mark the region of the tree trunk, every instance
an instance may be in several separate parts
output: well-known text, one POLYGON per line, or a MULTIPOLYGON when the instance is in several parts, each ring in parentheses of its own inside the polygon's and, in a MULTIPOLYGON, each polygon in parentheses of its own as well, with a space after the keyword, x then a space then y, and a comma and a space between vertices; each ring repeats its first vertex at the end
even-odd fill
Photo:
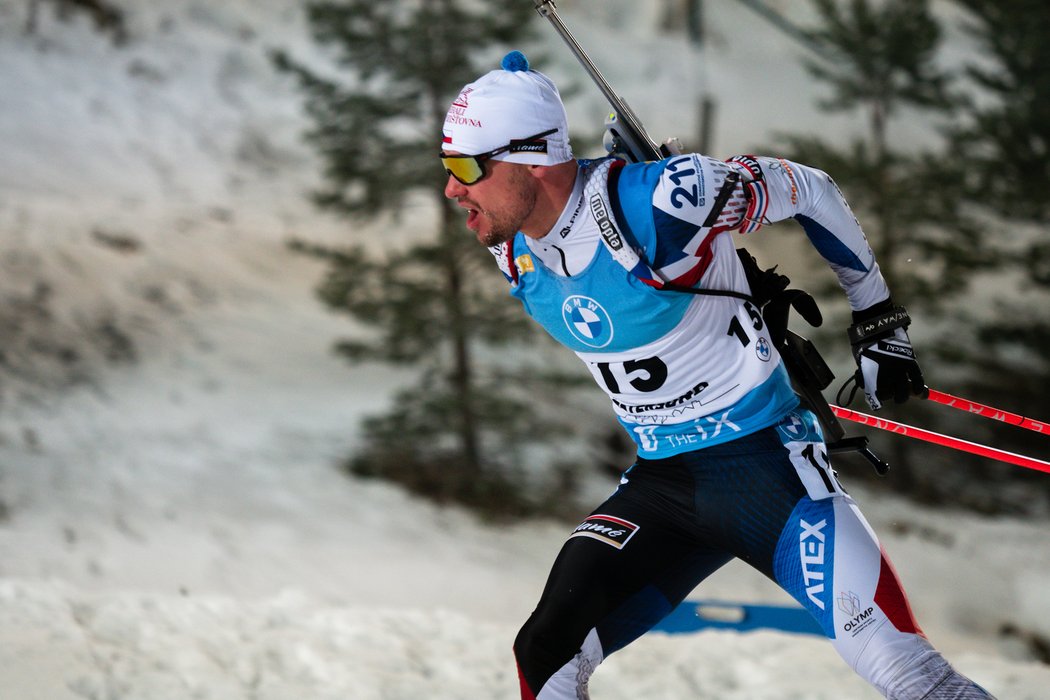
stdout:
MULTIPOLYGON (((469 332, 463 286, 463 267, 460 261, 459 248, 462 243, 457 237, 466 235, 461 222, 449 205, 442 188, 436 186, 435 190, 438 209, 441 213, 441 226, 440 235, 443 253, 442 261, 445 275, 447 321, 451 336, 450 340, 452 365, 449 371, 449 382, 456 397, 455 406, 448 407, 459 439, 463 473, 478 475, 483 470, 474 386, 474 367, 469 340, 469 332)), ((433 133, 440 135, 448 99, 438 87, 443 81, 436 80, 430 83, 431 87, 427 99, 433 133)), ((441 61, 432 56, 429 64, 434 70, 441 71, 441 61)), ((443 0, 437 5, 446 11, 451 9, 447 0, 443 0)), ((427 0, 427 9, 434 9, 436 0, 427 0)))
POLYGON ((469 343, 469 334, 463 285, 463 271, 459 259, 458 249, 462 242, 455 240, 458 221, 443 197, 439 203, 442 213, 443 261, 447 292, 446 299, 447 319, 451 333, 452 366, 450 372, 450 383, 457 398, 453 411, 462 454, 464 471, 471 473, 480 473, 482 469, 473 381, 473 364, 469 343))
POLYGON ((897 254, 899 233, 895 230, 894 219, 894 203, 891 197, 893 176, 890 167, 886 142, 886 115, 888 108, 884 102, 877 100, 871 106, 871 137, 877 171, 875 175, 874 209, 878 243, 877 254, 880 268, 892 291, 897 284, 897 254))

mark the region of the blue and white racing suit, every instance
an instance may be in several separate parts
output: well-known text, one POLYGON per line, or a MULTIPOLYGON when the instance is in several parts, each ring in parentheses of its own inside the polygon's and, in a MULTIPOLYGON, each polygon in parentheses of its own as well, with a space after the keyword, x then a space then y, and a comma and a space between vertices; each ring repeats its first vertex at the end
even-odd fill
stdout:
POLYGON ((650 163, 625 165, 617 160, 582 161, 572 196, 551 233, 537 240, 522 235, 492 250, 516 297, 544 330, 579 356, 611 401, 618 419, 637 445, 638 457, 615 493, 574 530, 558 556, 537 607, 514 641, 523 698, 530 700, 575 700, 587 697, 587 678, 602 660, 652 627, 713 571, 738 556, 778 583, 815 617, 838 652, 856 672, 889 698, 987 698, 988 694, 955 671, 928 642, 915 621, 897 577, 876 536, 832 471, 820 429, 811 413, 801 408, 760 313, 750 302, 734 297, 685 294, 660 289, 665 283, 748 293, 748 283, 731 238, 734 231, 750 233, 766 222, 795 218, 836 274, 855 311, 887 299, 890 294, 859 225, 833 181, 822 171, 781 159, 743 156, 724 162, 693 153, 650 163), (711 212, 727 178, 739 178, 722 210, 711 212))

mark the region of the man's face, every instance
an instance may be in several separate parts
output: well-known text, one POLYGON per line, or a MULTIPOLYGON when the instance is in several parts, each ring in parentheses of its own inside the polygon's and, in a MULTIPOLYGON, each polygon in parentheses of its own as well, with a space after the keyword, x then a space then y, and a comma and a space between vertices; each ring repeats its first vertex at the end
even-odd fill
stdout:
POLYGON ((485 164, 486 172, 484 177, 471 185, 464 185, 450 175, 444 191, 446 197, 457 200, 458 205, 468 210, 466 224, 468 229, 474 231, 479 242, 486 246, 493 246, 511 240, 517 232, 523 228, 534 210, 537 194, 537 183, 529 172, 529 166, 502 161, 488 160, 485 164))

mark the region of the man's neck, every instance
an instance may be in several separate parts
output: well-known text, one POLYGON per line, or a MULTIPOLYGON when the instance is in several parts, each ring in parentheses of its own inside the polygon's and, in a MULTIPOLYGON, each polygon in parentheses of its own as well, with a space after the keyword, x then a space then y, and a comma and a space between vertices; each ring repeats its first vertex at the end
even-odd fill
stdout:
POLYGON ((537 189, 536 203, 533 208, 533 214, 520 231, 530 238, 538 239, 547 235, 558 221, 570 200, 579 170, 578 164, 575 159, 559 165, 549 166, 539 179, 540 185, 537 189))
POLYGON ((582 170, 580 171, 564 210, 547 235, 537 239, 527 238, 526 243, 536 259, 554 273, 569 277, 579 274, 590 264, 600 243, 597 226, 586 208, 583 195, 584 186, 582 170))

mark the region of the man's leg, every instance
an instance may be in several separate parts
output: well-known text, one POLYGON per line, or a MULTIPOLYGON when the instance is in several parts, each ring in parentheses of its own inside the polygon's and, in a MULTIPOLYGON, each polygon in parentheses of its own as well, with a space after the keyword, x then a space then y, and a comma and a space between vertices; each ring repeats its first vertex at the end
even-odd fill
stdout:
POLYGON ((725 553, 699 550, 694 541, 678 527, 678 505, 691 509, 688 494, 666 479, 632 471, 631 482, 589 516, 567 540, 555 562, 537 607, 520 631, 514 643, 523 700, 576 700, 587 697, 587 683, 592 672, 609 654, 627 645, 667 615, 700 581, 732 558, 725 553), (653 496, 653 481, 684 497, 680 505, 653 496))
POLYGON ((779 430, 790 460, 807 490, 787 519, 775 551, 772 572, 766 572, 817 618, 836 650, 856 672, 887 697, 896 700, 978 700, 992 697, 984 690, 954 670, 926 638, 915 619, 897 575, 876 536, 851 497, 843 491, 830 468, 822 439, 817 435, 810 416, 802 412, 795 420, 782 423, 779 430))

